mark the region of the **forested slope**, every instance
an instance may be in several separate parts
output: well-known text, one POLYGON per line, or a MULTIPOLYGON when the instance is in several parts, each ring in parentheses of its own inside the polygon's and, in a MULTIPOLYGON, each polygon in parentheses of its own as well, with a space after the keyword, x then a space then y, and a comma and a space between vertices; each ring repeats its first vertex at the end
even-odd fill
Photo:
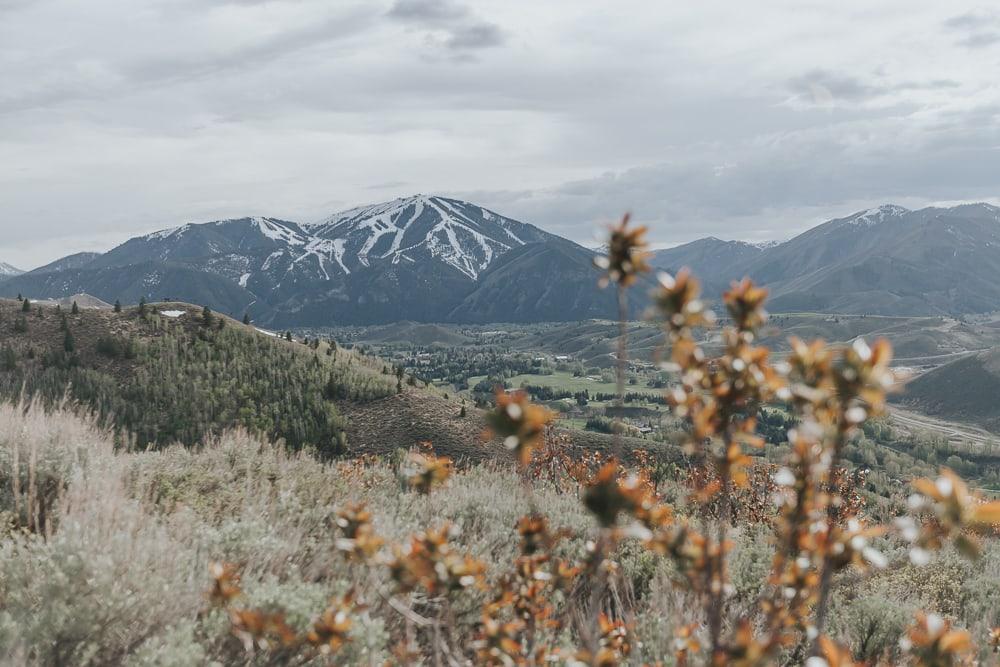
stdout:
POLYGON ((45 307, 9 300, 0 302, 0 392, 7 396, 38 395, 51 402, 67 398, 92 408, 101 419, 133 434, 139 446, 200 442, 206 435, 239 425, 273 439, 283 439, 292 448, 312 446, 325 455, 340 453, 344 448, 345 422, 336 409, 336 401, 364 402, 396 393, 397 380, 381 362, 326 342, 307 344, 286 341, 226 318, 186 304, 171 304, 126 308, 121 312, 45 307))

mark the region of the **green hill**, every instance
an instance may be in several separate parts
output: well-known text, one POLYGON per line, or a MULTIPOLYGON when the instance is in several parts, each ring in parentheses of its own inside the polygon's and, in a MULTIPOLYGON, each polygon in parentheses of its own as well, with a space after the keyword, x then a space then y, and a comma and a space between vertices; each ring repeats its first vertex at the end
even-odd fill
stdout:
POLYGON ((140 447, 178 442, 192 444, 229 427, 240 426, 273 439, 283 439, 292 449, 312 446, 326 455, 344 450, 346 423, 336 408, 337 401, 363 402, 392 395, 397 382, 380 361, 323 343, 314 347, 286 341, 213 313, 206 323, 201 308, 170 302, 147 307, 142 314, 137 306, 120 311, 81 309, 76 315, 63 307, 31 305, 27 313, 20 301, 0 300, 0 393, 15 397, 23 393, 52 402, 64 397, 92 408, 103 421, 128 430, 140 447))

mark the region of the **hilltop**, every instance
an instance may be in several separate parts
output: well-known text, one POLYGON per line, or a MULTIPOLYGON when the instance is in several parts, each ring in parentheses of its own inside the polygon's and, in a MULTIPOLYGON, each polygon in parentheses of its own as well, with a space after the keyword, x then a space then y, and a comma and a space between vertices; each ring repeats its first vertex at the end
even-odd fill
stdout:
POLYGON ((214 313, 206 320, 201 308, 182 303, 162 303, 120 311, 82 308, 77 314, 56 306, 31 304, 27 313, 20 301, 0 300, 0 357, 0 390, 9 397, 19 396, 21 388, 48 401, 58 401, 65 395, 94 411, 104 421, 127 430, 140 446, 195 442, 238 425, 273 439, 283 439, 291 448, 311 447, 326 455, 344 453, 348 426, 336 407, 339 401, 369 401, 396 392, 396 380, 378 361, 326 344, 311 346, 289 342, 214 313))

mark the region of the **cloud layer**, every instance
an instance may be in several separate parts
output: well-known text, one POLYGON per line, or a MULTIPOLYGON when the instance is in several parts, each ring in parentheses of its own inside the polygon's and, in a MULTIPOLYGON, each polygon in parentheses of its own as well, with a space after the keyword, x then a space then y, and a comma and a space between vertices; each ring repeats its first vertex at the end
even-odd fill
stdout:
POLYGON ((627 210, 654 227, 657 243, 672 244, 707 235, 758 240, 787 237, 825 218, 889 200, 912 206, 941 201, 997 198, 1000 92, 993 79, 1000 59, 1000 15, 975 4, 847 1, 788 4, 776 0, 742 5, 720 0, 691 3, 606 2, 540 3, 521 0, 361 0, 332 3, 321 0, 101 0, 0 0, 0 259, 27 268, 73 251, 105 249, 135 234, 185 222, 261 213, 308 222, 343 207, 422 191, 460 195, 587 243, 597 227, 627 210))

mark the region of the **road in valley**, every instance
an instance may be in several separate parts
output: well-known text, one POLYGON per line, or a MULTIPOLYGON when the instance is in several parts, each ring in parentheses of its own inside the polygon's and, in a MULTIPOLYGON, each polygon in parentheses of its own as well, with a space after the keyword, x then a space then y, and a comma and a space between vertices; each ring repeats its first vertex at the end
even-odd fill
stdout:
POLYGON ((970 425, 944 421, 922 414, 901 409, 893 406, 888 410, 892 421, 908 431, 913 429, 927 431, 946 437, 950 442, 980 445, 1000 440, 1000 437, 982 429, 970 425))

